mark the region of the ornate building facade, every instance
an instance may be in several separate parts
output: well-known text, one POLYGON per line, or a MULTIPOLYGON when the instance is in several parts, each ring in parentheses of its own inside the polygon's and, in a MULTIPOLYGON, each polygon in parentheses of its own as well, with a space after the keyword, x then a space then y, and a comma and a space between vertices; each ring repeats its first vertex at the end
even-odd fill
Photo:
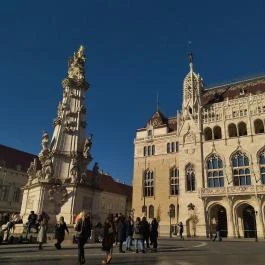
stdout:
POLYGON ((214 87, 206 88, 199 74, 194 72, 192 58, 190 56, 190 70, 184 80, 182 109, 175 117, 167 118, 158 109, 147 123, 145 127, 137 130, 135 140, 133 190, 133 206, 136 216, 145 215, 149 218, 156 217, 160 220, 160 235, 167 235, 171 234, 170 225, 182 221, 185 227, 184 233, 188 236, 209 236, 215 232, 216 223, 220 223, 222 235, 230 237, 257 237, 264 238, 265 212, 265 136, 264 132, 265 120, 265 76, 240 81, 214 87))
POLYGON ((93 222, 104 221, 106 217, 109 213, 120 212, 125 214, 131 207, 131 187, 114 181, 110 176, 100 173, 96 163, 93 170, 88 172, 87 167, 92 160, 91 152, 92 140, 92 135, 86 133, 86 111, 87 113, 85 98, 89 85, 85 79, 85 58, 83 45, 79 50, 71 57, 68 63, 68 72, 66 78, 62 81, 63 91, 63 96, 62 101, 58 103, 57 115, 53 123, 54 127, 54 131, 51 140, 47 132, 43 133, 41 144, 42 148, 36 160, 32 161, 27 171, 28 175, 28 180, 24 188, 21 210, 21 215, 26 219, 32 209, 37 213, 44 211, 48 213, 50 217, 51 223, 55 223, 59 216, 64 216, 65 220, 68 224, 72 224, 76 215, 84 209, 90 213, 93 222))

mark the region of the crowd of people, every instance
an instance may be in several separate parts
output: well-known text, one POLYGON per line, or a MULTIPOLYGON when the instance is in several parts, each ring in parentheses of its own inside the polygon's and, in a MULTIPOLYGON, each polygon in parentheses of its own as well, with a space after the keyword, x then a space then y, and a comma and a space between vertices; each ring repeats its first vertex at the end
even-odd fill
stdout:
MULTIPOLYGON (((106 254, 104 258, 101 263, 104 264, 108 264, 111 262, 113 255, 113 246, 114 244, 118 245, 120 253, 125 253, 125 251, 133 251, 132 246, 132 240, 134 240, 134 249, 137 254, 140 251, 145 254, 145 249, 152 247, 151 252, 157 252, 158 224, 156 218, 153 218, 150 225, 144 216, 141 220, 141 218, 137 216, 135 223, 131 216, 127 217, 121 214, 115 214, 117 215, 110 214, 105 221, 103 228, 102 249, 106 254), (125 250, 122 248, 125 241, 125 250)), ((76 238, 78 245, 78 260, 79 264, 85 264, 84 246, 88 239, 91 235, 91 223, 90 218, 84 211, 82 215, 75 225, 76 234, 76 238)))
MULTIPOLYGON (((152 252, 157 252, 158 225, 159 227, 158 221, 154 217, 150 223, 149 223, 145 217, 137 217, 134 221, 131 216, 125 217, 122 213, 114 215, 110 213, 103 225, 99 224, 95 227, 101 229, 101 237, 102 249, 106 254, 101 263, 104 264, 108 264, 111 262, 113 255, 113 244, 117 245, 120 253, 124 253, 127 251, 135 251, 135 253, 146 253, 147 248, 152 252)), ((75 221, 75 238, 78 248, 78 264, 84 264, 85 260, 84 247, 89 238, 91 237, 92 225, 89 214, 83 211, 78 216, 75 221)), ((37 234, 38 249, 43 250, 43 244, 47 242, 47 237, 49 218, 48 214, 44 212, 38 215, 31 211, 28 217, 26 225, 26 240, 30 232, 36 232, 37 234)), ((64 240, 66 231, 69 235, 69 231, 63 216, 61 216, 55 226, 54 231, 56 242, 54 245, 59 251, 61 249, 61 245, 64 240)), ((10 231, 10 229, 14 228, 15 223, 22 223, 22 219, 17 215, 11 215, 7 221, 2 231, 7 231, 7 235, 10 231)), ((183 239, 183 225, 181 221, 178 225, 179 227, 180 238, 183 239)))

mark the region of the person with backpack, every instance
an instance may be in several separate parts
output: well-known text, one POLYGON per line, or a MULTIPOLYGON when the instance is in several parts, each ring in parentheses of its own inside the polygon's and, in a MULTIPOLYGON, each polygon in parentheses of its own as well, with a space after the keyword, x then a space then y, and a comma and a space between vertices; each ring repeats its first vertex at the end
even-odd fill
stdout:
POLYGON ((83 211, 82 212, 80 216, 82 217, 77 221, 77 223, 75 227, 77 243, 78 243, 78 265, 81 265, 85 263, 85 257, 84 250, 84 246, 88 239, 91 235, 91 224, 90 217, 87 212, 83 211))
POLYGON ((140 245, 140 251, 141 249, 142 253, 145 253, 143 246, 143 229, 140 217, 137 217, 134 225, 134 232, 133 237, 135 241, 135 252, 138 253, 138 242, 140 245))

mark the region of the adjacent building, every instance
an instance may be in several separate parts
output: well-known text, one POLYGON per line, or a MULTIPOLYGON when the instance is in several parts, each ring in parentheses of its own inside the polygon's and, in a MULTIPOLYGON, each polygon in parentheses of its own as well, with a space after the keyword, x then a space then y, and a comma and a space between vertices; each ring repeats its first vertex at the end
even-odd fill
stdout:
POLYGON ((22 197, 21 187, 27 183, 28 178, 27 174, 27 170, 32 160, 37 157, 33 155, 4 145, 0 145, 0 223, 3 216, 11 214, 20 212, 22 197))
POLYGON ((180 222, 184 223, 184 231, 187 236, 209 236, 215 232, 216 222, 220 224, 223 236, 234 237, 257 237, 264 238, 265 212, 265 136, 264 132, 265 112, 265 76, 261 76, 213 87, 205 87, 201 76, 194 71, 193 66, 192 56, 190 54, 189 71, 184 79, 182 109, 173 117, 167 118, 158 108, 143 128, 137 130, 135 138, 133 190, 133 206, 136 216, 146 215, 149 219, 155 217, 160 220, 160 235, 168 235, 175 231, 169 227, 180 222))

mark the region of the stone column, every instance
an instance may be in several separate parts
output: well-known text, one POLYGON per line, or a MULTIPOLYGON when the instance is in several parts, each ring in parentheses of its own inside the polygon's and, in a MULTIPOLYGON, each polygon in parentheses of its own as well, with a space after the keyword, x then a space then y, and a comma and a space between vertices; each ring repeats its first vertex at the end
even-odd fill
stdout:
POLYGON ((261 197, 256 197, 256 204, 255 215, 256 221, 257 237, 260 238, 264 238, 265 236, 264 224, 262 216, 262 202, 261 197))
POLYGON ((228 198, 227 201, 228 201, 227 214, 227 226, 228 232, 227 237, 234 237, 236 236, 235 231, 234 212, 233 214, 233 202, 231 198, 228 198))

